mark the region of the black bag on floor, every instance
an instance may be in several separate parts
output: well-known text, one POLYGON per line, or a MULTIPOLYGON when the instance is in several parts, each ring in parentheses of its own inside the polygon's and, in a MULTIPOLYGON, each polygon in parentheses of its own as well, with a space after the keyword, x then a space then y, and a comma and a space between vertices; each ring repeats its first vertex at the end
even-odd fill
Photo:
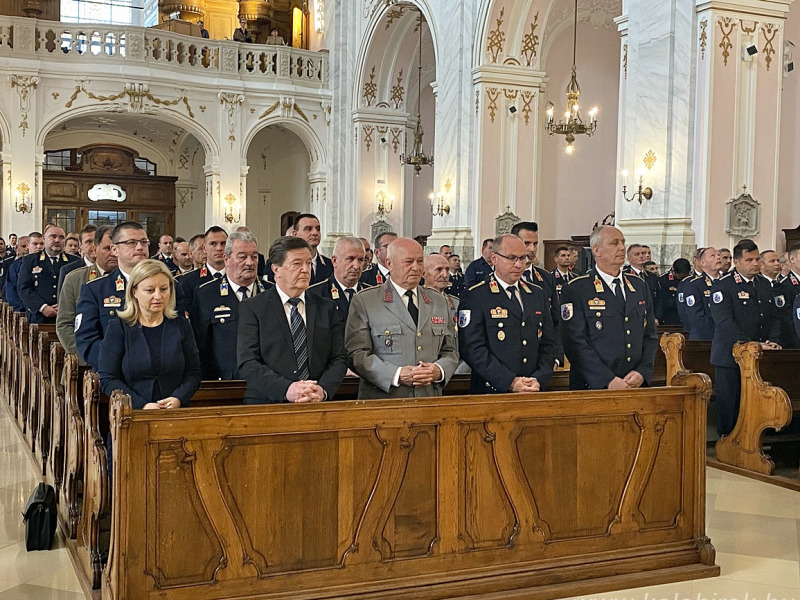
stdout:
POLYGON ((36 550, 51 550, 57 526, 57 511, 55 491, 53 487, 44 483, 39 483, 29 498, 23 513, 26 530, 25 539, 27 551, 36 550))

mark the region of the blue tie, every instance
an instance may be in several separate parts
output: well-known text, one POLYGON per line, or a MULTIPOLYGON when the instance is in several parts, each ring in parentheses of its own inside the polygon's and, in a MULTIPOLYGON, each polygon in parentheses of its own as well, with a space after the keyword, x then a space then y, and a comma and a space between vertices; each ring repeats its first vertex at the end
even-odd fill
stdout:
POLYGON ((291 304, 290 323, 291 321, 291 331, 298 370, 299 380, 308 380, 310 376, 308 361, 307 334, 304 321, 297 308, 301 300, 300 298, 291 298, 287 301, 291 304))

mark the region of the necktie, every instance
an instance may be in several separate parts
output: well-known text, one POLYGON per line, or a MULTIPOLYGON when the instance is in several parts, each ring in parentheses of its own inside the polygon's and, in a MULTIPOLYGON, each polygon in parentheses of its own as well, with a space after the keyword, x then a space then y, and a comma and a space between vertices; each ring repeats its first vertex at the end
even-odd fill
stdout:
POLYGON ((614 285, 614 294, 617 299, 624 305, 625 304, 625 300, 622 289, 622 282, 621 278, 615 278, 612 282, 614 285))
POLYGON ((240 287, 239 291, 240 291, 241 295, 241 299, 242 301, 246 299, 247 299, 249 291, 248 288, 244 287, 240 287))
POLYGON ((517 290, 516 286, 512 285, 507 288, 507 292, 509 293, 510 298, 515 304, 519 306, 519 302, 517 294, 517 290))
POLYGON ((299 380, 307 380, 310 376, 308 361, 307 334, 304 321, 297 308, 301 298, 291 298, 287 301, 291 304, 290 323, 291 321, 291 331, 298 370, 298 376, 299 380))
POLYGON ((222 277, 222 273, 220 272, 218 272, 213 275, 213 279, 217 280, 221 278, 222 277))
POLYGON ((417 307, 414 301, 414 295, 412 291, 408 290, 404 294, 408 299, 408 305, 407 307, 410 314, 415 325, 418 325, 419 312, 417 307))
POLYGON ((354 295, 354 291, 352 288, 348 288, 344 290, 347 297, 347 300, 348 304, 351 303, 353 295, 354 295))
POLYGON ((524 273, 524 279, 528 282, 533 282, 533 279, 532 270, 525 270, 524 273))

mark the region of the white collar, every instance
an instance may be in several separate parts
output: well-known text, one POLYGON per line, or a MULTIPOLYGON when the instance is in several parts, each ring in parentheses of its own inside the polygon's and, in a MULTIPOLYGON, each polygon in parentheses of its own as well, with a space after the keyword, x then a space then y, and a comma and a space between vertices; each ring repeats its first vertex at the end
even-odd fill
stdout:
POLYGON ((240 285, 233 282, 226 274, 226 278, 232 291, 236 294, 243 287, 245 287, 248 291, 248 297, 251 297, 253 294, 255 283, 255 281, 248 286, 240 286, 240 285))
POLYGON ((358 283, 357 281, 355 286, 347 286, 345 285, 334 276, 334 279, 337 285, 343 290, 352 289, 355 293, 357 290, 358 283))
MULTIPOLYGON (((276 283, 275 288, 277 291, 281 300, 281 303, 284 305, 289 301, 290 297, 282 290, 280 286, 276 283)), ((302 303, 305 304, 305 289, 299 296, 302 303)))
POLYGON ((609 288, 609 289, 613 291, 611 284, 616 278, 622 280, 624 274, 620 271, 619 275, 615 277, 603 271, 598 267, 594 267, 601 278, 606 284, 609 288))
POLYGON ((406 290, 390 279, 391 284, 393 285, 399 295, 404 296, 407 291, 411 291, 416 301, 417 295, 418 286, 410 290, 406 290))
MULTIPOLYGON (((495 279, 507 294, 507 289, 513 284, 507 283, 501 279, 495 274, 495 279)), ((519 281, 514 285, 519 291, 520 286, 519 281)))
POLYGON ((376 263, 380 272, 384 277, 388 277, 390 273, 390 271, 385 267, 379 263, 376 263))
POLYGON ((224 274, 224 268, 220 270, 217 270, 213 268, 210 264, 211 263, 206 263, 206 266, 207 270, 212 276, 218 274, 216 273, 224 274))

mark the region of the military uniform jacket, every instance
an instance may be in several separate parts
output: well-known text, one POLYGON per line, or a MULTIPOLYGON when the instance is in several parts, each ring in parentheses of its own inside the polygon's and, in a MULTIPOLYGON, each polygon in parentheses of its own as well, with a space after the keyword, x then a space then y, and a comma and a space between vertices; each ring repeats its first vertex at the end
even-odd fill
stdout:
POLYGON ((206 264, 199 269, 195 269, 183 275, 178 276, 175 280, 176 288, 180 287, 185 298, 185 303, 187 308, 192 306, 193 298, 195 291, 203 284, 214 279, 214 276, 206 264))
POLYGON ((78 258, 63 252, 57 257, 54 265, 45 251, 25 256, 20 267, 17 285, 17 291, 25 306, 28 320, 32 323, 55 323, 55 317, 47 318, 39 311, 43 305, 57 305, 57 287, 59 271, 63 266, 78 259, 78 258))
POLYGON ((800 338, 800 294, 794 298, 795 300, 793 306, 793 321, 796 335, 800 338))
POLYGON ((377 263, 375 263, 369 268, 364 270, 359 281, 369 287, 374 287, 386 283, 388 279, 380 270, 377 263))
POLYGON ((451 273, 449 276, 450 282, 450 286, 449 290, 450 294, 458 298, 460 298, 465 290, 465 280, 463 275, 459 273, 453 274, 451 273))
MULTIPOLYGON (((332 274, 329 278, 308 288, 308 292, 327 299, 333 300, 336 305, 338 314, 344 327, 349 313, 350 304, 345 293, 343 288, 338 283, 332 274)), ((359 281, 356 285, 356 293, 368 288, 369 287, 359 281)))
POLYGON ((392 398, 440 396, 444 387, 455 371, 458 363, 454 329, 445 296, 418 288, 417 298, 419 315, 416 327, 402 299, 398 296, 393 285, 388 282, 383 285, 368 289, 356 295, 352 302, 346 326, 345 341, 350 366, 360 377, 359 398, 392 398), (424 387, 391 386, 398 367, 417 365, 420 361, 439 364, 444 373, 444 380, 424 387))
MULTIPOLYGON (((202 380, 229 380, 240 379, 237 362, 237 337, 239 306, 241 302, 231 286, 226 276, 203 283, 195 292, 190 312, 190 320, 200 356, 202 380)), ((265 288, 263 283, 256 280, 255 294, 263 292, 265 288)))
POLYGON ((788 278, 780 279, 770 280, 763 276, 759 275, 769 285, 772 292, 773 306, 773 318, 780 319, 780 333, 781 345, 785 348, 800 348, 800 342, 794 328, 792 310, 793 301, 796 294, 792 288, 788 278))
POLYGON ((7 254, 0 262, 0 291, 4 286, 7 278, 8 270, 13 262, 15 261, 15 255, 7 254))
MULTIPOLYGON (((57 336, 66 353, 71 354, 78 354, 75 338, 75 327, 76 311, 81 289, 85 283, 102 277, 99 268, 95 265, 85 266, 72 270, 62 279, 59 297, 59 309, 56 319, 56 330, 57 336)), ((60 272, 63 277, 66 267, 60 272)))
POLYGON ((622 274, 625 291, 625 302, 624 307, 594 269, 590 269, 587 275, 575 279, 562 289, 562 301, 560 315, 562 322, 562 339, 567 357, 571 363, 570 389, 604 389, 616 377, 624 378, 630 371, 637 371, 649 385, 658 344, 653 312, 652 296, 645 282, 636 275, 622 274))
POLYGON ((89 365, 96 371, 98 367, 98 357, 101 343, 107 329, 109 320, 125 307, 125 292, 127 281, 118 267, 106 276, 89 282, 81 286, 76 312, 74 325, 75 329, 75 341, 79 357, 83 362, 89 365))
POLYGON ((714 338, 715 324, 711 311, 713 278, 704 273, 694 278, 684 286, 683 295, 685 322, 688 328, 690 340, 710 340, 714 338))
POLYGON ((678 313, 678 304, 677 300, 678 292, 678 286, 681 281, 671 271, 659 277, 659 287, 656 295, 655 314, 660 324, 665 325, 682 325, 682 321, 678 313))
POLYGON ((562 364, 564 364, 564 352, 561 340, 559 312, 560 308, 560 298, 555 278, 551 273, 535 266, 533 266, 530 271, 524 271, 522 279, 527 282, 537 286, 541 288, 545 294, 555 330, 555 339, 556 343, 555 358, 562 364))
POLYGON ((174 275, 179 269, 177 265, 174 261, 173 257, 168 257, 163 254, 159 252, 159 253, 149 258, 163 262, 174 275))
POLYGON ((17 286, 19 270, 22 265, 22 257, 9 264, 6 281, 3 287, 3 297, 5 301, 9 303, 15 312, 20 312, 25 310, 25 306, 17 291, 17 286))
POLYGON ((579 277, 570 270, 566 275, 560 272, 558 268, 556 268, 550 272, 553 278, 556 294, 560 297, 561 290, 563 286, 567 284, 572 280, 579 277))
POLYGON ((732 351, 735 342, 770 341, 780 343, 780 320, 774 317, 772 292, 769 285, 763 277, 755 277, 749 284, 735 269, 713 283, 711 310, 715 325, 715 330, 711 348, 711 365, 732 368, 736 366, 732 351))
POLYGON ((464 275, 464 284, 466 289, 468 289, 487 278, 492 273, 493 269, 491 265, 485 260, 483 256, 480 256, 479 258, 473 261, 468 265, 464 275))
POLYGON ((654 302, 655 302, 660 282, 658 277, 654 274, 646 270, 643 270, 637 274, 634 271, 631 265, 625 265, 622 270, 623 273, 630 274, 638 277, 646 282, 651 293, 654 302))
POLYGON ((507 393, 515 377, 533 377, 538 380, 542 389, 546 388, 553 371, 556 349, 555 332, 547 300, 541 286, 519 282, 518 294, 521 298, 524 310, 516 300, 512 300, 492 275, 488 281, 482 282, 471 289, 459 306, 458 334, 461 357, 472 369, 470 394, 495 393, 507 393))

